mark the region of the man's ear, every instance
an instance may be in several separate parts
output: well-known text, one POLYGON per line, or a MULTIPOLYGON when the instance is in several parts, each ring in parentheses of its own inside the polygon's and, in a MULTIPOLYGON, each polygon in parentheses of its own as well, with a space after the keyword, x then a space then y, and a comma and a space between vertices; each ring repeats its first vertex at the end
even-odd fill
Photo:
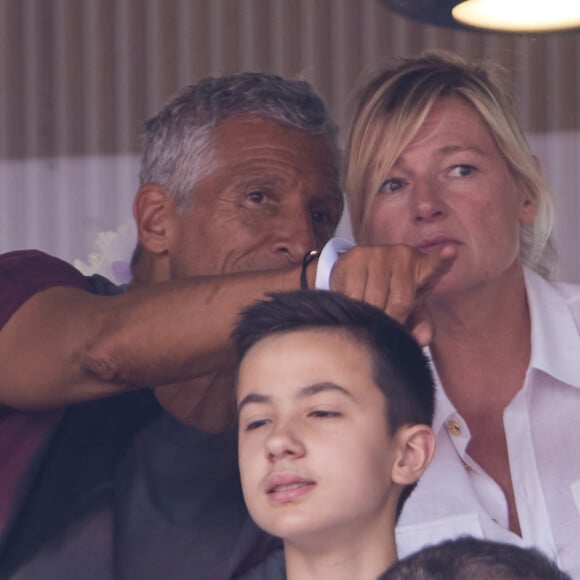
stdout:
POLYGON ((146 249, 154 254, 162 254, 167 251, 172 220, 175 214, 174 202, 170 195, 161 187, 152 183, 146 183, 138 190, 133 203, 133 214, 137 225, 139 242, 146 249))
POLYGON ((397 455, 393 464, 391 476, 393 483, 399 484, 403 486, 411 484, 417 481, 423 473, 430 462, 435 450, 435 437, 432 430, 429 426, 422 424, 415 424, 411 425, 406 425, 398 429, 395 435, 397 447, 397 455))

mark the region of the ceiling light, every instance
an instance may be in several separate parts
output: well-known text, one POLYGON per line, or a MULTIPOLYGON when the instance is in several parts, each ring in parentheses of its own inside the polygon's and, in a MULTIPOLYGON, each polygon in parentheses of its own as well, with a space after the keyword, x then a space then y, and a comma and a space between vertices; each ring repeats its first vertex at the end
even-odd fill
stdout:
POLYGON ((517 32, 538 32, 559 30, 580 27, 580 2, 572 0, 468 0, 459 3, 452 10, 452 16, 461 23, 478 28, 517 32))
POLYGON ((544 32, 580 28, 580 0, 409 0, 379 0, 395 12, 427 24, 463 29, 481 29, 523 33, 528 32, 544 32))

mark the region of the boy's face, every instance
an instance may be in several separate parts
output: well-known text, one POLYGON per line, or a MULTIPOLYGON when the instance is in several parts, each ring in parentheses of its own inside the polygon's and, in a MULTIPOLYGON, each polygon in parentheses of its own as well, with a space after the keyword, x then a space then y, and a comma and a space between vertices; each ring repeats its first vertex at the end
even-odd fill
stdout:
POLYGON ((385 397, 373 381, 370 355, 348 333, 334 330, 308 329, 274 335, 260 341, 249 350, 240 365, 237 396, 239 415, 239 462, 244 495, 249 511, 258 525, 270 533, 288 540, 313 543, 318 540, 331 542, 339 534, 362 538, 368 534, 386 534, 394 525, 394 504, 391 474, 397 451, 397 441, 388 434, 385 397))

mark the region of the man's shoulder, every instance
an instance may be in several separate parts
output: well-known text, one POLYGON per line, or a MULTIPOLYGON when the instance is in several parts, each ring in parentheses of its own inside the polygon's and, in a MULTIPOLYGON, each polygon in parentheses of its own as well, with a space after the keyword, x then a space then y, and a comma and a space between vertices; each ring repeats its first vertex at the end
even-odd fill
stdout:
POLYGON ((26 249, 0 254, 0 272, 13 276, 23 277, 28 273, 33 273, 38 276, 73 276, 77 278, 85 278, 82 274, 71 265, 61 259, 38 250, 30 249, 26 249))
POLYGON ((24 250, 0 254, 0 295, 17 295, 22 294, 27 295, 52 286, 59 285, 73 286, 90 290, 90 285, 88 279, 72 266, 65 261, 37 250, 24 250))
POLYGON ((112 296, 122 293, 127 290, 127 285, 117 285, 105 277, 99 274, 94 274, 86 278, 90 287, 90 291, 97 295, 106 296, 112 296))
POLYGON ((67 262, 38 250, 21 250, 0 254, 0 329, 11 316, 31 297, 41 291, 56 286, 65 286, 77 288, 97 294, 106 295, 112 295, 123 291, 123 287, 117 287, 111 282, 101 276, 87 277, 67 262))

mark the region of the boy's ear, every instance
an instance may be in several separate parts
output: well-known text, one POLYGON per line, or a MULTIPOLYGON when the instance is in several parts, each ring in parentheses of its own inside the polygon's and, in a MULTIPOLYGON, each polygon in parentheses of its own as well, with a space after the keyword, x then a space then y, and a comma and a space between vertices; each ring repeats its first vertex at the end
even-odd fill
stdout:
POLYGON ((133 203, 133 214, 137 225, 139 242, 146 249, 154 254, 162 254, 167 251, 172 220, 175 213, 174 201, 168 193, 161 187, 152 183, 146 183, 138 190, 133 203))
POLYGON ((420 477, 428 466, 435 451, 435 437, 432 430, 428 425, 420 424, 406 425, 400 428, 395 435, 397 444, 397 455, 393 465, 391 477, 393 482, 403 486, 415 483, 420 477))

